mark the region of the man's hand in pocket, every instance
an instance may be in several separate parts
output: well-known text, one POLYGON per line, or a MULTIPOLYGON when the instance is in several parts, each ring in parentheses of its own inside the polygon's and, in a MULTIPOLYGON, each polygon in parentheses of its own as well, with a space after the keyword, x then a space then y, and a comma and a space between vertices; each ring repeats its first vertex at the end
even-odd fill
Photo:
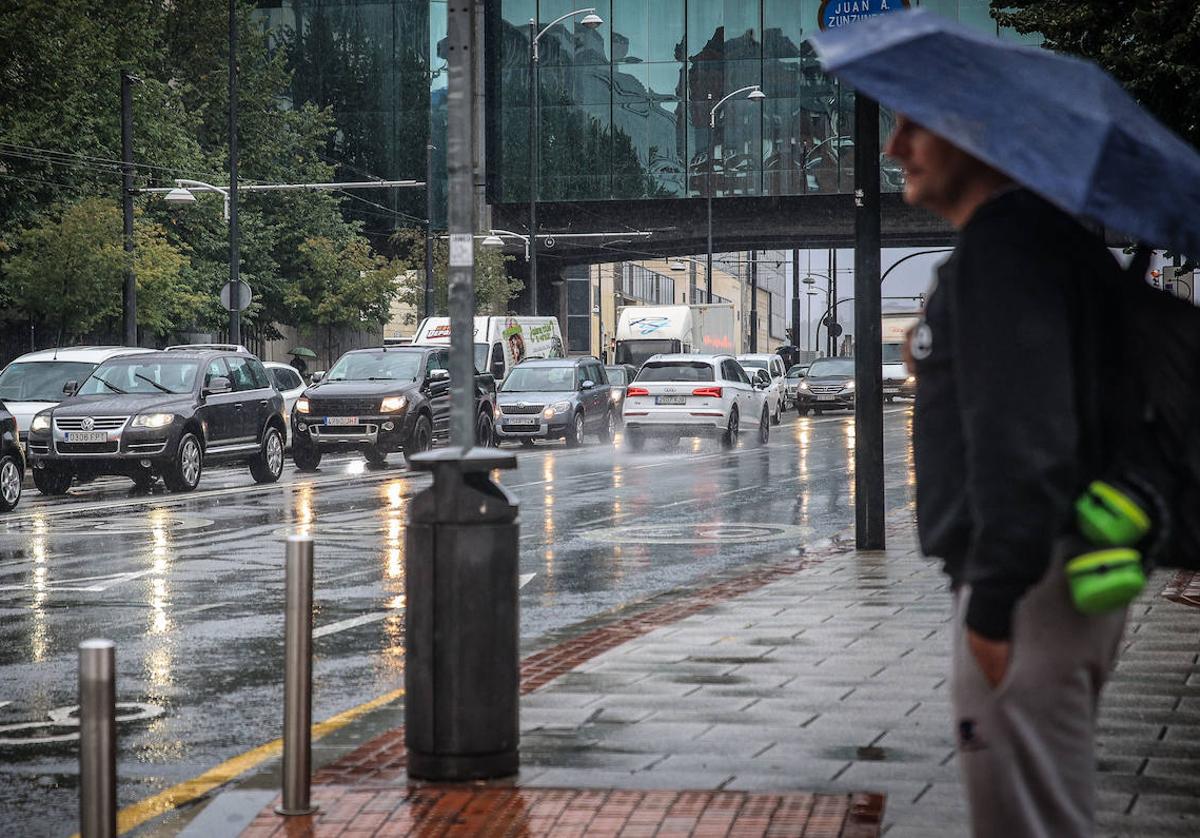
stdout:
POLYGON ((967 634, 968 645, 971 653, 977 662, 986 680, 993 689, 997 687, 1004 678, 1010 662, 1011 642, 1007 641, 997 641, 986 638, 968 629, 967 634))

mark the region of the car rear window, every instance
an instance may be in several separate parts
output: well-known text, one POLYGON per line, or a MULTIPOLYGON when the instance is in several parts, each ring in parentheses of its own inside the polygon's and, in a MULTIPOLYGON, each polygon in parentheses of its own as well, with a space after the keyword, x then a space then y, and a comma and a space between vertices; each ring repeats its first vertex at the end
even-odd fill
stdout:
POLYGON ((635 380, 641 382, 657 382, 678 381, 687 382, 714 381, 714 373, 712 365, 706 362, 648 362, 642 367, 635 380))

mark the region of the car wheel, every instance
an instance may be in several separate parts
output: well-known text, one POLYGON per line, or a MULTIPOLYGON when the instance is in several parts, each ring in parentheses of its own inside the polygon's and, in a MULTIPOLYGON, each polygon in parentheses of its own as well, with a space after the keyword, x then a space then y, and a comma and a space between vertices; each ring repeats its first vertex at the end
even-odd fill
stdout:
MULTIPOLYGON (((764 406, 759 425, 758 440, 760 445, 765 445, 769 443, 770 427, 772 421, 769 416, 766 407, 764 406)), ((774 419, 774 424, 778 424, 778 419, 774 419)))
POLYGON ((615 415, 613 411, 608 410, 604 424, 599 434, 599 441, 603 444, 611 444, 617 431, 617 424, 615 415))
POLYGON ((57 496, 66 494, 71 485, 74 476, 71 472, 51 467, 33 470, 33 482, 41 494, 49 496, 57 496))
POLYGON ((170 492, 190 492, 198 486, 203 469, 203 454, 198 438, 192 433, 185 433, 179 443, 173 460, 163 474, 164 483, 170 492))
POLYGON ((430 448, 432 441, 432 428, 429 417, 423 414, 418 416, 408 440, 404 447, 403 453, 407 464, 411 469, 413 456, 430 448))
POLYGON ((477 417, 476 428, 476 445, 480 447, 493 447, 495 443, 493 439, 493 421, 489 416, 486 411, 481 411, 477 417))
POLYGON ((292 449, 292 456, 294 464, 299 471, 315 471, 318 467, 322 457, 322 453, 319 447, 310 443, 300 442, 301 437, 297 437, 294 441, 292 449))
POLYGON ((7 512, 16 507, 20 499, 22 491, 22 470, 15 456, 7 455, 0 459, 0 512, 7 512))
POLYGON ((151 471, 147 470, 143 470, 132 476, 134 486, 137 491, 145 492, 150 490, 155 484, 157 480, 157 476, 151 471))
POLYGON ((634 452, 640 452, 643 448, 645 444, 645 437, 641 432, 627 429, 624 433, 624 441, 627 448, 634 452))
POLYGON ((531 438, 522 438, 521 443, 522 447, 527 448, 531 448, 535 447, 535 440, 531 438))
POLYGON ((368 446, 363 451, 364 456, 368 464, 374 467, 378 467, 385 466, 387 461, 387 453, 377 446, 368 446))
POLYGON ((284 444, 282 435, 276 428, 268 427, 264 435, 260 452, 250 461, 250 468, 251 474, 256 483, 264 484, 276 482, 282 474, 284 459, 284 444))
POLYGON ((737 408, 735 406, 730 412, 726 431, 721 435, 721 446, 728 450, 734 448, 738 442, 739 424, 739 420, 737 408))
POLYGON ((782 402, 776 404, 776 409, 774 413, 770 418, 771 424, 780 425, 782 420, 782 402))
POLYGON ((812 411, 812 415, 817 416, 818 416, 822 415, 823 411, 821 408, 813 408, 812 411))
POLYGON ((798 403, 797 402, 796 409, 797 415, 802 417, 807 415, 809 411, 808 408, 798 403))
POLYGON ((571 428, 566 439, 567 446, 572 448, 580 446, 583 441, 585 423, 582 411, 575 413, 571 428))

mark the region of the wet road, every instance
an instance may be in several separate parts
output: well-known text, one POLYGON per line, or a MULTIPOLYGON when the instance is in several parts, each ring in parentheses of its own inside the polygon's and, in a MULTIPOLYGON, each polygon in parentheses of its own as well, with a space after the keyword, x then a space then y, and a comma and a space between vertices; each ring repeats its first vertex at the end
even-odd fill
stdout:
MULTIPOLYGON (((243 468, 209 471, 193 495, 132 494, 127 480, 104 480, 76 488, 68 498, 46 499, 31 489, 16 512, 0 518, 0 820, 16 835, 64 835, 74 831, 77 815, 77 729, 60 723, 76 700, 76 646, 84 638, 102 635, 118 642, 118 699, 130 720, 120 723, 120 804, 124 807, 280 735, 284 536, 309 531, 316 539, 314 717, 319 720, 403 686, 404 533, 410 500, 431 478, 406 472, 397 454, 387 469, 370 471, 358 457, 327 458, 317 474, 300 475, 289 464, 279 484, 258 488, 243 468)), ((770 445, 724 452, 708 441, 666 450, 651 446, 639 454, 593 444, 572 451, 554 443, 519 453, 520 468, 501 477, 521 502, 521 634, 525 644, 599 612, 676 587, 693 585, 713 573, 811 547, 853 524, 853 417, 840 415, 798 419, 792 413, 773 431, 770 445)), ((885 414, 885 463, 888 510, 911 503, 910 407, 889 407, 885 414)))

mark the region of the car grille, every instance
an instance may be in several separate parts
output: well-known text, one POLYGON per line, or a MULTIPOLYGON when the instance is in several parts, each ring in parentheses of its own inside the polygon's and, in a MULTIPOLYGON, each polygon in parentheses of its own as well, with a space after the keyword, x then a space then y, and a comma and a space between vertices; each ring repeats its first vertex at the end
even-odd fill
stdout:
POLYGON ((906 379, 884 379, 882 383, 886 386, 901 386, 905 383, 906 379))
MULTIPOLYGON (((128 416, 108 416, 106 417, 91 417, 94 423, 93 427, 85 430, 104 431, 120 430, 127 420, 128 416)), ((56 417, 54 421, 57 428, 64 431, 79 431, 84 430, 83 425, 86 417, 56 417)))
POLYGON ((362 414, 379 414, 382 397, 369 399, 314 399, 310 397, 310 414, 320 416, 354 416, 362 414))
POLYGON ((809 391, 814 394, 824 395, 841 393, 844 385, 836 384, 831 385, 809 385, 809 391))
POLYGON ((49 445, 37 444, 29 444, 29 450, 31 454, 45 455, 49 453, 49 445))
POLYGON ((118 453, 119 442, 114 441, 103 443, 78 443, 56 442, 56 449, 59 454, 114 454, 118 453))
POLYGON ((535 405, 528 404, 522 405, 509 404, 500 406, 501 413, 513 415, 521 415, 538 414, 544 409, 544 405, 539 404, 535 405))
POLYGON ((338 426, 320 426, 316 425, 312 426, 313 431, 319 436, 340 436, 363 435, 370 434, 375 426, 359 424, 360 425, 338 426))

